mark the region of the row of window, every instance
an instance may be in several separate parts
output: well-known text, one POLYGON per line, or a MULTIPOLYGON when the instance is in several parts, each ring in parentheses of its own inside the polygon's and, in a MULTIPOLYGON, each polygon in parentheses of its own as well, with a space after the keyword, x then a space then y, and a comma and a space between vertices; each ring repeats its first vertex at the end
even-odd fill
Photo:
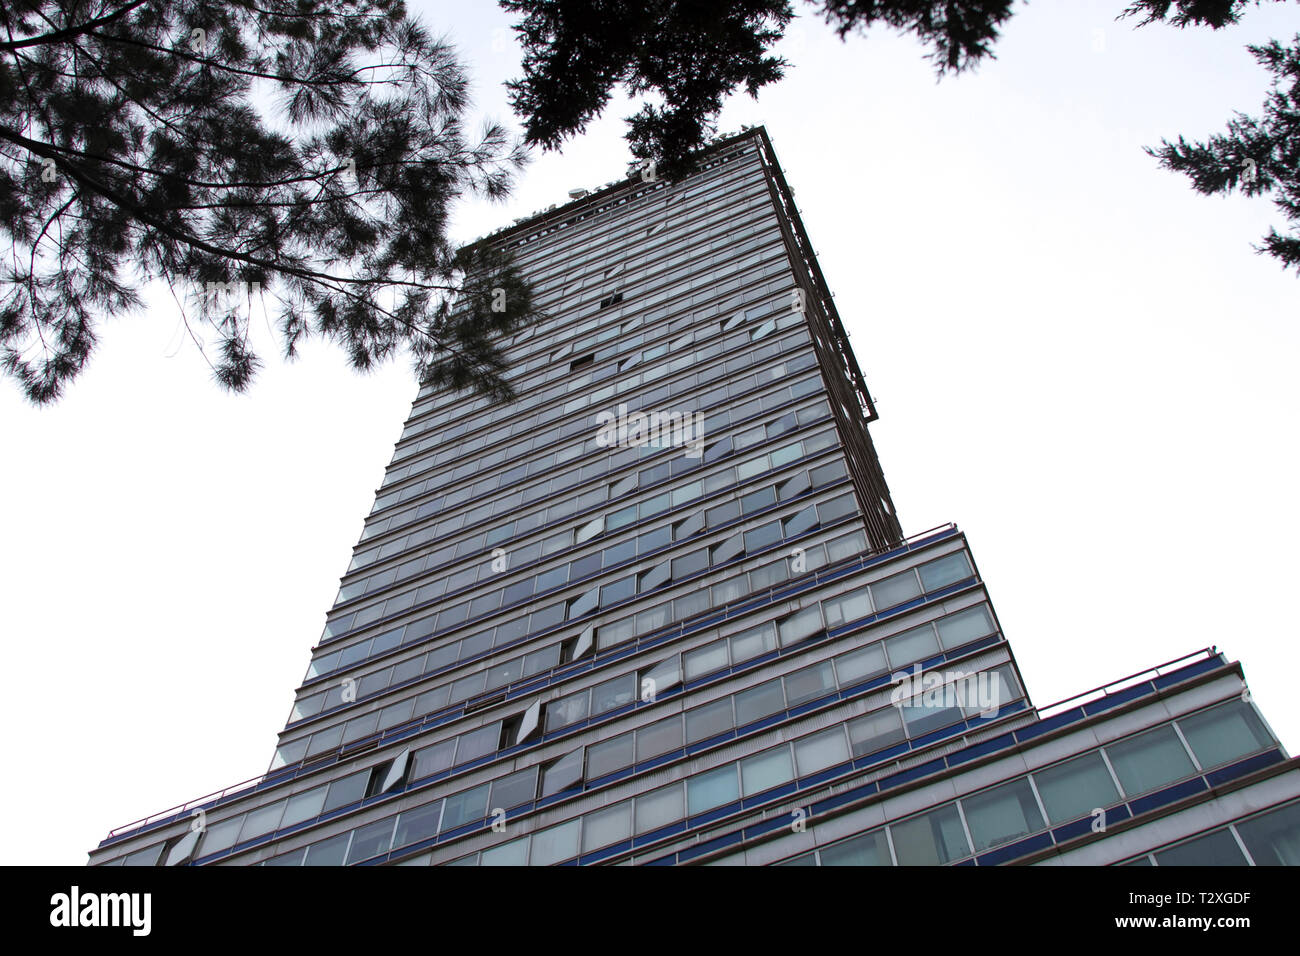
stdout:
MULTIPOLYGON (((819 390, 816 372, 752 401, 730 414, 714 415, 713 427, 705 423, 706 448, 700 456, 676 454, 575 494, 572 489, 615 469, 611 462, 601 461, 554 476, 541 487, 520 488, 521 476, 506 473, 499 487, 519 489, 511 494, 356 555, 349 572, 386 558, 406 554, 430 541, 449 541, 445 546, 405 563, 350 582, 339 591, 339 603, 433 569, 458 558, 467 557, 564 520, 572 515, 655 486, 721 460, 727 453, 737 454, 766 441, 830 418, 829 404, 817 399, 799 408, 784 410, 787 405, 819 390), (456 532, 481 528, 492 516, 508 513, 533 500, 554 502, 457 541, 456 532), (781 413, 770 422, 757 422, 735 435, 717 435, 722 430, 763 413, 775 413, 781 413)), ((445 512, 466 501, 470 490, 464 488, 393 516, 390 528, 445 512)), ((567 452, 557 452, 550 468, 567 460, 567 452)), ((721 490, 720 479, 710 476, 711 491, 721 490)), ((645 448, 651 455, 659 449, 645 448)))
POLYGON ((956 800, 895 823, 784 861, 786 865, 929 865, 950 864, 1062 824, 1082 819, 1118 804, 1277 745, 1251 706, 1235 699, 956 800))
MULTIPOLYGON (((322 641, 340 638, 349 633, 442 597, 459 580, 458 588, 487 578, 488 573, 499 573, 492 563, 497 557, 487 556, 484 561, 447 578, 441 578, 361 609, 348 611, 327 621, 322 641)), ((748 458, 704 480, 711 494, 781 468, 836 446, 834 426, 828 427, 804 438, 748 458), (727 479, 728 471, 735 475, 727 479)), ((618 509, 602 516, 586 518, 582 524, 536 543, 544 559, 596 537, 634 524, 638 506, 618 509)), ((470 617, 469 600, 440 612, 438 629, 444 629, 443 614, 447 623, 464 621, 470 617)), ((684 520, 698 523, 703 531, 704 513, 698 512, 684 520)), ((524 558, 531 557, 528 545, 520 549, 524 558)), ((656 503, 662 500, 662 495, 651 500, 656 503)))
MULTIPOLYGON (((604 264, 611 250, 638 252, 648 248, 647 259, 662 254, 664 250, 657 244, 644 243, 644 234, 651 225, 665 220, 665 204, 674 199, 671 219, 675 227, 692 228, 722 213, 726 220, 734 220, 742 209, 755 205, 771 206, 756 164, 746 164, 747 168, 733 167, 701 181, 706 190, 689 199, 681 192, 664 196, 661 201, 645 201, 636 209, 622 209, 603 226, 589 224, 583 230, 570 232, 558 241, 521 247, 516 254, 519 267, 528 271, 543 292, 562 286, 573 270, 589 263, 604 264)), ((632 266, 638 259, 625 258, 620 261, 632 266)))
MULTIPOLYGON (((573 621, 598 610, 724 565, 821 526, 829 525, 856 511, 854 496, 849 492, 828 501, 810 505, 795 514, 768 522, 710 546, 667 558, 661 564, 593 588, 564 602, 565 619, 573 621)), ((361 652, 373 656, 389 652, 402 644, 423 640, 444 626, 459 624, 459 618, 444 622, 439 615, 393 630, 314 662, 308 677, 325 675, 331 663, 340 671, 362 662, 361 652)), ((491 638, 501 644, 490 645, 485 633, 461 640, 455 660, 467 660, 526 636, 528 618, 522 615, 495 628, 491 638)), ((365 699, 395 683, 402 683, 426 671, 415 660, 361 677, 356 689, 356 699, 365 699)), ((337 685, 328 690, 296 701, 290 723, 309 717, 340 703, 341 689, 337 685)), ((703 513, 672 526, 672 532, 680 537, 704 533, 704 520, 727 524, 738 519, 737 509, 725 505, 711 515, 703 513)), ((657 548, 667 543, 667 525, 660 536, 652 531, 624 543, 628 549, 638 542, 657 548)), ((556 570, 574 575, 590 575, 593 565, 585 558, 556 570)), ((628 559, 621 545, 588 557, 598 565, 602 555, 614 562, 628 559)), ((507 602, 522 603, 532 599, 533 593, 513 592, 492 591, 499 601, 503 593, 507 602)), ((468 692, 461 696, 453 695, 450 704, 474 695, 468 692)), ((539 586, 553 586, 544 576, 536 580, 539 586)), ((462 679, 467 686, 473 683, 475 675, 462 679)), ((494 611, 483 605, 481 613, 494 611)), ((773 495, 785 491, 779 485, 773 495)))
MULTIPOLYGON (((742 394, 815 366, 815 356, 796 356, 809 344, 806 331, 796 330, 779 341, 754 349, 736 351, 737 343, 722 340, 691 351, 676 350, 668 360, 641 370, 639 388, 673 373, 674 380, 636 394, 628 394, 627 379, 579 394, 560 405, 534 411, 512 403, 512 415, 493 431, 491 420, 476 421, 473 442, 458 442, 437 434, 431 437, 435 452, 389 467, 382 487, 423 475, 425 480, 379 494, 373 510, 376 514, 434 488, 445 489, 465 479, 518 459, 515 480, 541 473, 531 457, 535 452, 561 448, 571 439, 592 434, 591 411, 610 405, 626 405, 630 411, 658 410, 671 403, 682 411, 729 409, 742 394), (750 368, 755 374, 730 380, 750 368), (782 362, 764 368, 778 358, 782 362)), ((496 485, 481 485, 474 498, 502 486, 498 475, 496 485)), ((570 451, 562 461, 576 456, 570 451)), ((728 421, 741 420, 733 414, 728 421)))
MULTIPOLYGON (((769 563, 653 607, 594 629, 598 647, 605 648, 634 639, 674 622, 683 622, 698 614, 740 599, 748 594, 774 587, 802 574, 863 553, 867 543, 864 531, 856 530, 824 542, 805 543, 800 546, 801 571, 792 566, 793 558, 781 555, 769 563)), ((378 672, 392 687, 423 675, 431 675, 486 654, 489 649, 514 644, 529 633, 529 626, 511 620, 442 646, 409 661, 378 672)), ((524 656, 520 669, 520 680, 561 665, 561 647, 558 643, 524 656)), ((356 729, 350 725, 343 738, 344 743, 367 736, 372 730, 362 730, 359 717, 356 729)), ((299 754, 287 762, 301 760, 302 751, 298 745, 285 745, 290 749, 278 754, 273 769, 284 764, 287 752, 299 754)), ((322 713, 341 703, 341 684, 322 708, 322 713)), ((497 672, 495 668, 488 671, 490 683, 497 672)), ((370 646, 372 655, 383 651, 370 646)), ((313 755, 322 751, 312 746, 313 755)))
MULTIPOLYGON (((477 619, 498 609, 524 603, 560 587, 667 547, 673 540, 682 541, 711 529, 726 526, 755 511, 843 478, 843 464, 836 463, 796 474, 777 484, 652 530, 562 566, 493 591, 470 602, 470 618, 477 619)), ((857 510, 851 492, 774 520, 710 546, 664 558, 663 563, 623 579, 632 585, 612 582, 570 599, 565 611, 570 620, 597 606, 613 604, 623 592, 644 593, 708 568, 719 567, 748 553, 755 553, 779 541, 799 536, 820 525, 828 525, 857 510)), ((307 680, 348 669, 405 644, 420 642, 440 630, 460 623, 459 614, 443 620, 434 614, 315 659, 308 670, 307 680)), ((504 621, 493 635, 499 646, 526 635, 526 617, 521 615, 513 626, 504 621)), ((361 697, 369 696, 374 674, 361 678, 361 697)), ((464 649, 493 647, 482 640, 466 645, 464 649)), ((311 716, 309 705, 294 713, 311 716)))
MULTIPOLYGON (((689 265, 681 270, 682 278, 693 276, 689 282, 681 281, 635 300, 637 311, 643 313, 670 298, 682 298, 682 304, 698 305, 742 290, 754 297, 759 291, 755 288, 765 280, 789 275, 789 264, 778 238, 769 246, 738 259, 727 257, 723 263, 710 271, 695 271, 689 265), (689 292, 698 290, 699 303, 689 292)), ((589 372, 586 377, 565 376, 557 383, 555 366, 558 362, 562 371, 571 371, 570 364, 562 360, 569 352, 562 346, 551 353, 545 368, 526 377, 511 376, 511 383, 524 406, 532 410, 596 381, 589 372)), ((694 316, 671 324, 667 329, 647 326, 651 331, 613 340, 598 353, 592 352, 593 363, 638 349, 647 336, 664 336, 670 342, 676 328, 695 328, 688 333, 696 343, 715 338, 720 329, 705 310, 697 310, 694 316)), ((669 361, 635 374, 625 374, 611 389, 611 395, 629 391, 669 373, 683 370, 669 361)), ((419 441, 400 446, 393 461, 401 461, 437 444, 444 444, 460 423, 433 432, 419 441)), ((508 411, 517 407, 515 402, 507 408, 483 409, 474 414, 466 408, 462 422, 472 422, 481 427, 511 416, 508 411)), ((712 343, 712 354, 727 353, 753 339, 743 334, 712 343)), ((626 359, 621 364, 607 363, 601 378, 631 370, 626 359)), ((704 361, 704 353, 692 349, 693 362, 704 361)), ((785 301, 791 301, 786 278, 785 301)), ((571 354, 586 355, 590 349, 571 354)), ((610 328, 619 328, 619 324, 611 323, 610 328)))
MULTIPOLYGON (((551 865, 589 853, 627 848, 633 837, 653 840, 659 831, 680 827, 684 821, 704 814, 724 813, 743 799, 756 798, 850 761, 858 748, 854 741, 870 732, 859 727, 860 721, 850 721, 685 778, 679 781, 454 861, 454 865, 551 865)), ((363 839, 352 841, 345 862, 356 862, 483 819, 507 806, 493 802, 498 792, 485 785, 447 798, 443 811, 452 810, 451 822, 440 820, 438 830, 415 831, 401 828, 400 817, 353 831, 363 839)), ((321 864, 320 856, 313 860, 311 847, 275 862, 321 864)), ((424 807, 431 825, 436 803, 424 807)), ((429 862, 429 856, 411 862, 429 862)), ((885 711, 896 721, 898 714, 885 711)))
POLYGON ((1128 866, 1244 866, 1300 866, 1300 800, 1201 834, 1187 840, 1162 848, 1120 864, 1128 866))
MULTIPOLYGON (((538 700, 520 713, 398 757, 213 826, 202 847, 205 855, 330 813, 374 794, 393 791, 411 781, 420 781, 518 745, 544 729, 548 733, 579 721, 604 715, 640 697, 647 702, 675 686, 749 664, 806 636, 791 616, 710 643, 545 704, 538 700)), ((547 797, 633 766, 729 733, 863 683, 944 649, 961 646, 995 632, 988 606, 981 604, 946 616, 602 742, 578 748, 541 769, 528 767, 532 788, 523 788, 524 771, 492 783, 493 805, 508 810, 539 797, 547 797), (528 794, 511 803, 504 794, 528 794)), ((844 724, 849 750, 855 759, 972 715, 983 705, 977 700, 964 707, 941 701, 918 706, 887 707, 844 724)), ((999 707, 1020 697, 1018 685, 1008 665, 991 671, 999 707)))
MULTIPOLYGON (((640 673, 628 673, 550 702, 533 726, 548 732, 611 711, 645 693, 644 681, 650 679, 651 694, 718 669, 736 666, 781 646, 790 647, 823 630, 825 620, 857 620, 872 612, 871 589, 876 588, 876 608, 883 610, 915 598, 918 585, 934 591, 971 574, 965 554, 958 552, 884 579, 865 588, 819 602, 781 619, 731 638, 716 641, 686 655, 679 664, 676 656, 640 673), (844 618, 845 609, 851 609, 852 618, 844 618)), ((423 716, 580 658, 595 650, 591 630, 578 637, 479 671, 384 708, 284 745, 277 751, 277 766, 309 759, 423 716)), ((910 629, 852 654, 852 676, 855 681, 871 666, 870 674, 922 660, 990 634, 994 627, 986 609, 979 607, 910 629)), ((829 688, 850 686, 836 679, 828 665, 817 665, 807 675, 829 688)), ((415 676, 420 659, 380 673, 379 678, 415 676)), ((325 694, 324 709, 342 705, 342 689, 336 686, 325 694)), ((748 705, 737 705, 738 726, 747 723, 748 705)), ((766 686, 753 700, 774 701, 772 687, 766 686)), ((928 720, 944 720, 946 710, 921 714, 928 720)), ((454 739, 434 746, 451 748, 448 759, 458 751, 454 739)), ((668 623, 666 618, 645 622, 647 629, 668 623)), ((502 740, 501 746, 512 746, 524 739, 502 740)), ((717 704, 710 706, 715 718, 722 712, 717 704)), ((925 726, 915 732, 927 732, 934 727, 925 726)))
MULTIPOLYGON (((627 447, 602 448, 594 443, 597 429, 592 426, 591 403, 580 403, 588 413, 557 426, 542 416, 532 431, 515 439, 483 440, 482 447, 495 449, 445 472, 429 476, 380 497, 373 514, 424 495, 441 492, 439 511, 446 511, 471 499, 484 501, 477 509, 481 515, 501 514, 507 506, 487 499, 500 492, 528 491, 520 500, 537 500, 634 464, 647 453, 647 449, 627 447), (504 482, 499 466, 515 460, 538 480, 526 489, 504 482), (554 469, 585 455, 588 463, 557 474, 554 469), (531 457, 540 451, 545 468, 536 465, 531 457)), ((727 408, 729 424, 743 421, 740 411, 777 407, 775 392, 817 375, 816 371, 792 381, 792 375, 814 368, 815 359, 806 351, 807 335, 801 332, 785 338, 773 349, 765 348, 736 361, 737 369, 752 367, 756 372, 712 386, 720 373, 716 367, 686 376, 708 390, 700 393, 698 401, 688 400, 683 411, 709 410, 710 417, 727 408), (783 349, 788 357, 774 362, 783 349)), ((645 409, 663 408, 672 398, 673 390, 664 386, 645 395, 645 409)), ((361 557, 353 567, 373 561, 375 557, 361 557)), ((449 527, 453 531, 467 524, 468 518, 449 527)), ((792 399, 805 396, 811 391, 791 392, 792 399)), ((693 386, 680 394, 697 395, 693 386)), ((412 507, 386 517, 411 513, 412 507)), ((387 527, 395 530, 409 518, 387 527)), ((371 520, 376 524, 386 519, 380 517, 371 520)), ((514 482, 522 480, 514 470, 514 482)))
MULTIPOLYGON (((572 827, 582 853, 595 851, 731 805, 884 749, 906 737, 902 724, 909 710, 890 707, 687 777, 683 780, 492 849, 484 854, 511 856, 538 844, 575 845, 564 839, 556 840, 555 831, 572 827)), ((717 703, 655 723, 632 734, 570 752, 546 765, 528 767, 392 817, 356 828, 350 841, 344 833, 267 862, 273 865, 349 865, 461 827, 483 823, 490 817, 504 820, 510 811, 542 799, 584 789, 584 785, 629 765, 633 752, 638 760, 659 756, 666 759, 697 742, 727 732, 714 713, 705 713, 717 703)), ((449 758, 435 746, 411 755, 411 778, 416 781, 439 771, 449 758)), ((800 672, 784 677, 792 708, 805 700, 815 683, 800 672)), ((991 672, 991 679, 1006 688, 1000 693, 1009 703, 1022 697, 1008 664, 991 672)), ((927 705, 909 709, 930 712, 914 724, 932 724, 940 708, 927 705)), ((543 865, 578 856, 577 850, 563 856, 517 861, 543 865)), ((861 666, 844 655, 846 679, 861 666)), ((758 705, 755 720, 773 713, 770 703, 758 705)), ((968 716, 976 716, 979 707, 971 705, 968 716)), ((955 720, 964 719, 959 707, 955 720)), ((907 733, 916 734, 910 721, 907 733)))

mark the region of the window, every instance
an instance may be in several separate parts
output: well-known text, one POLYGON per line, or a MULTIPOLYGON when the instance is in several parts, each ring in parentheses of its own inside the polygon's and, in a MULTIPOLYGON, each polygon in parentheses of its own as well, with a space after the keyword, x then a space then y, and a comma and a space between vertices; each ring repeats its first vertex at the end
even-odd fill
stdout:
POLYGON ((1178 720, 1179 727, 1201 766, 1206 769, 1228 763, 1272 746, 1274 742, 1251 706, 1240 700, 1234 700, 1228 703, 1178 720))
POLYGON ((546 706, 546 728, 547 732, 566 726, 586 718, 588 714, 588 706, 589 690, 585 689, 578 692, 551 702, 546 706))
POLYGON ((1256 865, 1263 866, 1281 865, 1290 866, 1300 866, 1300 802, 1270 810, 1247 821, 1236 823, 1236 829, 1249 851, 1256 865))
POLYGON ((583 818, 582 837, 582 849, 584 853, 622 842, 631 837, 633 800, 626 800, 612 806, 585 814, 583 818))
POLYGON ((885 833, 882 828, 874 832, 867 833, 822 849, 820 853, 822 866, 891 866, 892 862, 885 833))
POLYGON ((916 661, 922 660, 939 652, 939 646, 932 626, 927 624, 903 632, 886 640, 884 644, 890 662, 893 667, 898 668, 916 661))
POLYGON ((869 588, 864 587, 824 602, 828 626, 833 628, 871 615, 872 607, 869 588))
POLYGON ((783 745, 748 758, 740 762, 743 791, 746 796, 761 793, 789 782, 794 778, 793 766, 788 746, 783 745))
POLYGON ((635 675, 627 674, 592 687, 590 714, 594 717, 616 709, 632 702, 636 695, 635 675))
POLYGON ((686 681, 692 680, 703 675, 711 673, 727 667, 729 663, 728 654, 728 644, 726 640, 718 640, 683 654, 683 663, 686 681))
POLYGON ((735 699, 736 726, 740 727, 784 711, 786 706, 781 679, 776 678, 736 694, 735 699))
POLYGON ((1118 777, 1127 794, 1132 796, 1147 792, 1192 775, 1195 771, 1190 759, 1172 727, 1164 726, 1106 747, 1106 751, 1118 777))
POLYGON ((639 835, 650 832, 682 819, 684 815, 683 808, 683 791, 680 783, 676 783, 635 798, 635 832, 639 835))
POLYGON ((736 764, 727 765, 693 776, 687 780, 687 795, 688 815, 693 816, 739 800, 739 791, 736 764))
POLYGON ((529 767, 492 781, 490 798, 488 804, 490 812, 494 814, 497 809, 508 810, 532 802, 536 796, 538 767, 529 767))
POLYGON ((397 825, 393 840, 393 847, 398 848, 436 836, 441 815, 443 801, 439 799, 428 805, 403 812, 398 817, 397 825))
POLYGON ((362 827, 355 831, 346 861, 350 865, 387 852, 391 845, 395 819, 391 817, 362 827))
POLYGON ((1055 825, 1090 815, 1094 809, 1110 807, 1119 801, 1119 795, 1100 753, 1092 752, 1034 773, 1033 777, 1049 818, 1055 825))
POLYGON ((636 759, 638 763, 669 752, 681 749, 683 745, 682 719, 679 715, 651 724, 636 731, 636 759))
POLYGON ((732 702, 730 696, 693 709, 686 712, 686 741, 688 745, 696 743, 730 731, 733 727, 732 702))
POLYGON ((819 604, 815 604, 777 622, 781 646, 789 646, 816 634, 821 628, 822 624, 819 604))
POLYGON ((973 576, 973 572, 965 553, 958 552, 920 566, 919 570, 923 587, 927 593, 973 576))
POLYGON ((633 733, 628 732, 612 739, 587 747, 587 780, 593 780, 632 765, 634 760, 633 733))
POLYGON ((547 797, 581 785, 583 777, 583 748, 579 747, 570 753, 558 759, 542 772, 542 796, 547 797))
POLYGON ((949 863, 968 855, 969 850, 959 817, 954 805, 950 804, 890 827, 899 866, 918 865, 939 865, 949 863))
POLYGON ((581 818, 576 818, 563 824, 534 833, 532 839, 530 865, 545 866, 554 864, 578 855, 579 850, 578 846, 581 818))
POLYGON ((849 761, 849 751, 844 732, 841 727, 837 726, 822 732, 797 740, 794 745, 796 763, 800 777, 849 761))
POLYGON ((875 607, 882 610, 900 605, 918 596, 922 593, 914 571, 909 570, 900 574, 888 577, 870 586, 875 607))
POLYGON ((840 688, 848 688, 859 682, 882 673, 888 669, 882 644, 874 643, 837 657, 834 661, 840 688))
POLYGON ((1027 779, 1022 778, 961 800, 976 852, 1000 845, 1041 830, 1045 825, 1027 779))
POLYGON ((853 756, 858 757, 877 752, 905 740, 901 717, 896 708, 889 707, 863 716, 847 723, 853 756))
POLYGON ((989 634, 995 630, 987 606, 981 605, 941 619, 937 622, 940 642, 945 649, 951 649, 989 634))
POLYGON ((1207 833, 1173 847, 1153 853, 1159 866, 1244 866, 1249 865, 1231 832, 1225 828, 1207 833))

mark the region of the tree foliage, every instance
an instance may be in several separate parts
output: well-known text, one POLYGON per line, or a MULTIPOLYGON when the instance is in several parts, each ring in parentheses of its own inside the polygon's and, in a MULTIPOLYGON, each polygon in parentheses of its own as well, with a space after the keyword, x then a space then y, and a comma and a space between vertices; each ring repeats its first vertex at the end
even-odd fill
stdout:
MULTIPOLYGON (((781 79, 789 63, 771 53, 794 14, 785 0, 639 0, 499 0, 504 9, 522 16, 516 25, 524 50, 523 75, 511 83, 512 105, 525 122, 527 141, 554 150, 602 114, 615 88, 656 99, 627 120, 632 154, 671 175, 689 164, 691 154, 708 143, 725 97, 742 89, 754 97, 764 87, 781 79)), ((1275 203, 1295 226, 1300 226, 1300 44, 1299 35, 1288 47, 1276 42, 1248 49, 1273 75, 1273 88, 1258 119, 1239 114, 1228 124, 1228 133, 1203 143, 1167 142, 1151 152, 1166 168, 1187 174, 1201 193, 1227 192, 1238 187, 1249 196, 1276 191, 1275 203)), ((842 39, 880 24, 911 35, 922 43, 939 76, 961 73, 991 56, 1001 28, 1011 16, 1012 0, 807 0, 842 39)), ((1136 19, 1138 27, 1161 22, 1177 27, 1206 26, 1217 29, 1237 23, 1248 7, 1277 0, 1135 0, 1118 17, 1136 19)), ((1300 269, 1300 237, 1270 232, 1260 250, 1300 269)))
POLYGON ((529 290, 507 259, 485 252, 457 253, 446 237, 450 205, 466 192, 501 198, 526 156, 500 126, 490 125, 473 138, 466 133, 467 79, 448 44, 434 39, 393 0, 6 0, 0 16, 0 220, 14 248, 0 275, 0 363, 36 404, 55 400, 92 357, 102 321, 139 306, 142 283, 161 278, 185 304, 186 325, 205 351, 217 379, 230 389, 245 389, 262 362, 249 339, 255 303, 274 315, 286 356, 312 335, 337 342, 359 370, 408 350, 423 377, 508 397, 493 336, 536 317, 529 290))

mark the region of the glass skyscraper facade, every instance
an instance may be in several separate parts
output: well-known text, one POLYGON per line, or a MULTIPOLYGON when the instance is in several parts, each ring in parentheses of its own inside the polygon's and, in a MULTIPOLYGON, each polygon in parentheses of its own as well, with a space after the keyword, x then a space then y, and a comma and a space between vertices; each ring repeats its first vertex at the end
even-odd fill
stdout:
POLYGON ((670 184, 647 170, 485 239, 513 253, 548 318, 514 335, 508 350, 517 402, 496 405, 447 390, 421 388, 266 775, 113 831, 91 855, 91 864, 470 865, 593 863, 906 864, 1300 862, 1300 766, 1286 754, 1244 691, 1241 667, 1211 648, 1043 711, 1031 704, 963 533, 950 525, 905 538, 868 431, 876 411, 764 130, 756 128, 713 144, 691 176, 670 184))

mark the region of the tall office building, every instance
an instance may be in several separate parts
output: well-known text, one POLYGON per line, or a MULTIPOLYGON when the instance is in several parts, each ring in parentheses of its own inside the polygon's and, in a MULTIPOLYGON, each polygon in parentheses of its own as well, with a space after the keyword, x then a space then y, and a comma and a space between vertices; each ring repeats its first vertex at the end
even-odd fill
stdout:
POLYGON ((1211 648, 1043 711, 1032 707, 963 534, 951 526, 904 538, 867 429, 875 409, 765 133, 760 128, 714 143, 693 175, 669 185, 647 170, 489 237, 516 255, 549 319, 516 335, 508 348, 519 401, 501 406, 428 387, 420 391, 266 775, 112 832, 90 856, 93 864, 802 864, 1300 862, 1300 766, 1285 753, 1243 690, 1242 669, 1211 648))

